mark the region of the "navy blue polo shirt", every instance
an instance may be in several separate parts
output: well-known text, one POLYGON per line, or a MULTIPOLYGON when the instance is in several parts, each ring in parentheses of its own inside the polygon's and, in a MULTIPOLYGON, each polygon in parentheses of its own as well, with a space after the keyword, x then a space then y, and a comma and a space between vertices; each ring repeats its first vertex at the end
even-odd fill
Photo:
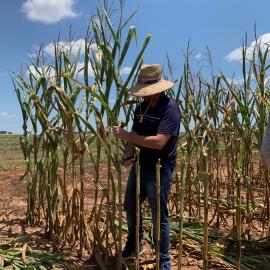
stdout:
POLYGON ((139 146, 140 150, 140 157, 139 155, 141 169, 153 171, 156 170, 156 164, 159 158, 161 159, 161 170, 169 168, 174 169, 176 163, 177 151, 177 144, 179 132, 180 124, 180 110, 178 104, 174 100, 169 97, 164 94, 166 93, 161 93, 159 100, 156 106, 152 108, 150 107, 147 109, 149 103, 143 102, 136 107, 134 114, 134 120, 132 130, 143 136, 151 136, 161 134, 171 135, 169 140, 164 147, 160 150, 152 149, 139 146), (143 120, 140 116, 141 113, 143 116, 143 120), (144 116, 145 110, 146 112, 144 116))

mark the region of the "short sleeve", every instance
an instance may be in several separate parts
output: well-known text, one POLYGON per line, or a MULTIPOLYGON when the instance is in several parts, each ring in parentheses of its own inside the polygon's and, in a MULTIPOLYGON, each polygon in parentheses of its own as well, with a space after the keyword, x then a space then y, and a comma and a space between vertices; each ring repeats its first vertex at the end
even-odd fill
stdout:
POLYGON ((178 106, 176 105, 169 105, 163 115, 160 122, 157 132, 157 134, 164 134, 174 136, 178 136, 179 131, 180 127, 180 110, 178 106))

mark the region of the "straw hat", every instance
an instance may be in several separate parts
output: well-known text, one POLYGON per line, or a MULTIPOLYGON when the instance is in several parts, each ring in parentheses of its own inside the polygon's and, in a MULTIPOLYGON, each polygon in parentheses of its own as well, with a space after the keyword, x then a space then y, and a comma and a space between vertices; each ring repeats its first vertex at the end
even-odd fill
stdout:
POLYGON ((140 97, 153 95, 167 90, 173 87, 174 83, 166 80, 161 79, 162 74, 163 70, 159 64, 143 64, 141 67, 138 77, 137 83, 130 88, 129 90, 128 88, 128 93, 134 96, 140 97))

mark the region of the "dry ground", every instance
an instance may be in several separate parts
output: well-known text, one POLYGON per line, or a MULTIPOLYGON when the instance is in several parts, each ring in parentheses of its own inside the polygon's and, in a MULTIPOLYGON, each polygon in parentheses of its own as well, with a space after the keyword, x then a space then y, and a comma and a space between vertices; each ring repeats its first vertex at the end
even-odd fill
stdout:
MULTIPOLYGON (((0 193, 0 241, 18 237, 19 236, 24 236, 24 242, 26 242, 34 249, 45 250, 49 252, 53 252, 53 247, 51 242, 46 237, 43 226, 37 227, 29 226, 26 221, 27 196, 26 189, 26 184, 25 180, 21 181, 20 178, 25 171, 21 169, 13 169, 11 170, 0 171, 0 182, 1 186, 0 193)), ((59 267, 63 269, 95 269, 95 263, 86 255, 82 260, 76 257, 76 254, 72 254, 74 255, 69 257, 67 262, 62 262, 59 267)), ((198 261, 193 258, 186 258, 183 264, 187 265, 182 268, 184 270, 194 270, 201 269, 202 261, 198 261)), ((146 244, 146 252, 148 257, 152 255, 153 250, 146 244)), ((173 262, 173 269, 176 269, 176 262, 173 262)), ((177 253, 172 251, 172 257, 177 253)))
MULTIPOLYGON (((28 225, 26 221, 27 195, 27 185, 26 180, 20 180, 21 176, 25 173, 20 163, 17 167, 16 159, 21 162, 21 155, 12 160, 13 157, 6 159, 0 156, 0 163, 2 167, 0 171, 0 241, 13 238, 20 236, 24 236, 24 242, 34 249, 45 250, 52 253, 54 252, 53 246, 46 234, 43 225, 34 227, 28 225), (16 163, 14 167, 14 162, 16 163)), ((77 254, 67 249, 66 251, 70 252, 71 255, 64 261, 59 264, 59 269, 97 269, 95 261, 90 258, 90 255, 86 254, 82 259, 78 258, 77 254)), ((190 253, 190 255, 184 258, 182 264, 183 265, 182 270, 197 270, 202 269, 202 262, 201 257, 190 253)), ((87 182, 85 187, 86 201, 85 206, 91 210, 93 203, 93 185, 91 182, 87 182)), ((153 258, 153 251, 150 246, 146 242, 146 255, 144 255, 145 260, 153 258)), ((255 224, 251 237, 255 239, 260 236, 261 228, 255 224)), ((177 251, 172 249, 171 253, 173 268, 171 269, 177 269, 176 264, 177 251)), ((256 196, 256 201, 262 203, 262 189, 255 192, 256 196)), ((104 179, 104 186, 106 181, 106 174, 105 169, 103 174, 101 170, 100 179, 104 179)), ((127 170, 124 169, 123 175, 123 179, 127 179, 127 170)), ((259 267, 255 269, 265 270, 269 270, 270 267, 259 267)), ((125 191, 125 181, 123 181, 123 188, 125 191)), ((151 268, 147 269, 153 269, 153 263, 151 268)), ((255 167, 258 167, 257 162, 255 167)))

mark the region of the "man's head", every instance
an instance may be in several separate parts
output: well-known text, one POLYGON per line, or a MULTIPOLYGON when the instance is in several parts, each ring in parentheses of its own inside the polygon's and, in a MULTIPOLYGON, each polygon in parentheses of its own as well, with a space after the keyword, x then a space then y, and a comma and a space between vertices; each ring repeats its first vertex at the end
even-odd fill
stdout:
POLYGON ((158 101, 161 94, 162 93, 158 93, 150 96, 143 96, 143 100, 148 103, 150 103, 151 108, 152 107, 156 105, 158 101))
POLYGON ((128 91, 131 95, 138 97, 145 97, 152 96, 156 95, 173 87, 174 83, 169 81, 165 80, 162 79, 162 71, 163 73, 161 66, 158 64, 143 64, 141 67, 138 77, 137 83, 131 87, 128 91))

